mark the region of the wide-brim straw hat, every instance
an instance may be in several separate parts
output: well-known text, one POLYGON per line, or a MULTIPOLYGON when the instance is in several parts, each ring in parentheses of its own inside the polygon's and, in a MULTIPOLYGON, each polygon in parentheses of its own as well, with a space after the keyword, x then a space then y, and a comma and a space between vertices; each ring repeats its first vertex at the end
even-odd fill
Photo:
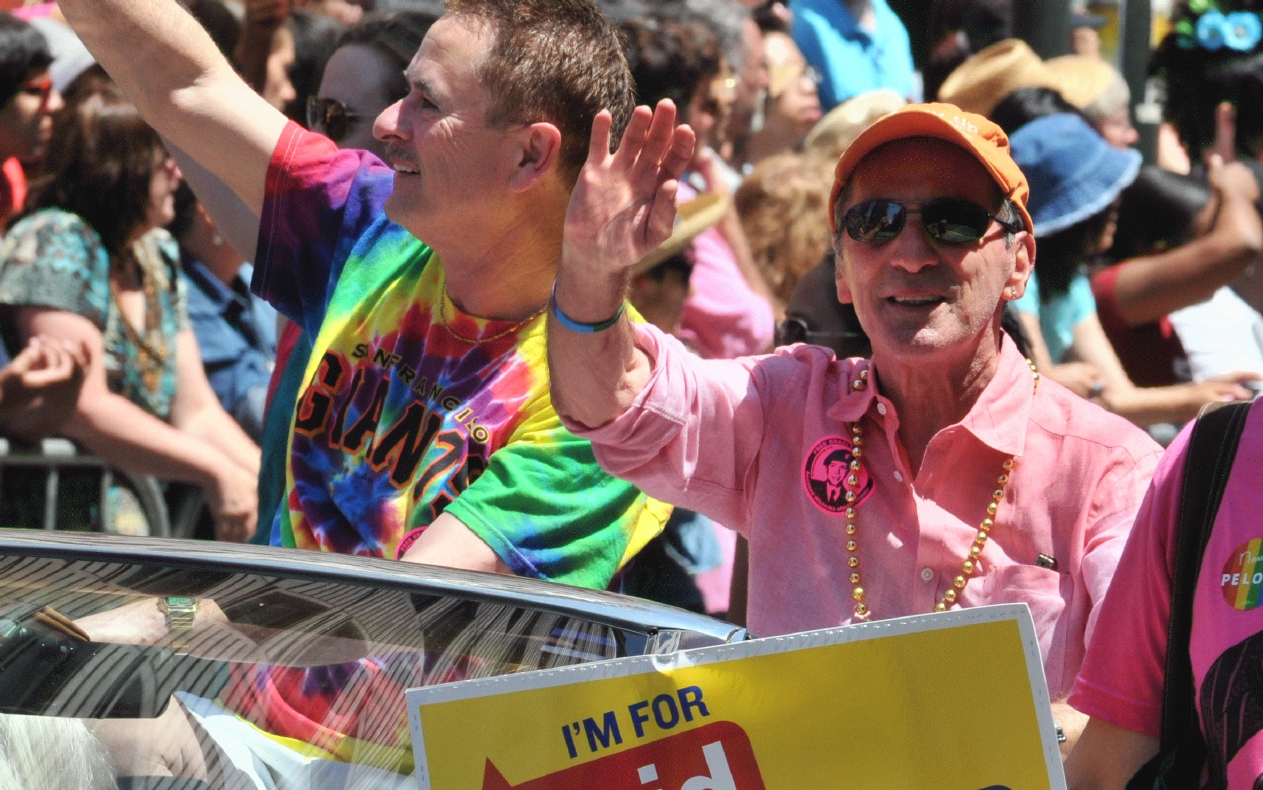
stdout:
POLYGON ((831 161, 835 160, 868 128, 879 119, 903 107, 908 102, 893 89, 883 88, 862 93, 850 99, 831 110, 817 123, 805 139, 804 148, 806 153, 823 157, 831 161))
POLYGON ((1119 78, 1114 68, 1099 58, 1076 55, 1065 55, 1045 61, 1045 67, 1053 77, 1058 90, 1066 101, 1081 110, 1092 104, 1119 78))
POLYGON ((679 205, 675 226, 670 237, 631 268, 632 277, 645 273, 664 261, 684 251, 697 236, 715 226, 723 219, 730 206, 730 200, 722 195, 707 192, 679 205))
POLYGON ((953 104, 967 112, 988 116, 1000 101, 1015 90, 1033 87, 1045 87, 1060 91, 1059 75, 1049 70, 1046 64, 1025 42, 1018 39, 1008 39, 996 43, 974 54, 952 72, 943 83, 938 92, 937 101, 953 104))

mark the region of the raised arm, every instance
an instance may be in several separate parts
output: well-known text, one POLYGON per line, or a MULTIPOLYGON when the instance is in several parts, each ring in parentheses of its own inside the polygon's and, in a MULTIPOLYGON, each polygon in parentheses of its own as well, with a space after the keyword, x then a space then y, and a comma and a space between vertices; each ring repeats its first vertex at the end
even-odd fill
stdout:
POLYGON ((594 120, 589 157, 573 193, 566 219, 562 260, 555 286, 555 306, 549 317, 548 342, 553 404, 559 415, 590 428, 604 425, 624 412, 644 385, 650 370, 647 356, 635 348, 630 320, 623 314, 612 328, 594 332, 574 331, 554 313, 559 309, 571 322, 598 325, 619 313, 631 267, 671 235, 675 215, 678 181, 692 155, 694 135, 687 126, 675 127, 676 110, 672 102, 664 99, 652 113, 647 107, 636 108, 617 151, 610 154, 611 115, 604 111, 594 120))
POLYGON ((203 167, 231 188, 257 216, 262 210, 268 164, 287 119, 255 93, 239 77, 200 25, 174 0, 61 0, 59 7, 87 47, 155 129, 181 149, 191 154, 203 167))
POLYGON ((1260 193, 1254 173, 1242 163, 1213 161, 1210 180, 1220 203, 1209 233, 1172 250, 1119 263, 1116 292, 1120 314, 1133 327, 1156 321, 1181 308, 1207 300, 1221 287, 1231 282, 1263 255, 1263 228, 1255 204, 1260 193))

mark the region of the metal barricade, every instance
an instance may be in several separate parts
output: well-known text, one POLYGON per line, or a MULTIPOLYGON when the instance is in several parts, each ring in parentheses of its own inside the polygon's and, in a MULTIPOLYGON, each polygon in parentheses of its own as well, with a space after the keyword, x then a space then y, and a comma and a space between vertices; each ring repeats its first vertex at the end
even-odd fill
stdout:
POLYGON ((0 483, 8 470, 44 470, 42 527, 46 530, 56 530, 58 522, 58 504, 61 494, 63 474, 71 470, 86 470, 99 472, 98 505, 91 527, 93 531, 105 531, 104 519, 110 511, 109 499, 111 490, 118 481, 123 481, 136 497, 149 527, 149 535, 166 538, 172 535, 172 527, 162 487, 155 478, 145 475, 137 475, 111 466, 104 459, 84 453, 71 441, 61 438, 45 439, 35 446, 24 447, 0 437, 0 483))

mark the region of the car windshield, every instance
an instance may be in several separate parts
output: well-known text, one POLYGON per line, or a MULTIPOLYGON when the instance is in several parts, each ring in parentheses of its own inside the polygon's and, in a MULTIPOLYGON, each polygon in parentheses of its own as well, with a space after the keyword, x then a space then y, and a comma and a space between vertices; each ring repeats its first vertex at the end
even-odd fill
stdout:
POLYGON ((646 635, 539 609, 366 585, 152 565, 53 558, 0 557, 0 787, 196 789, 415 788, 410 732, 403 691, 407 688, 601 660, 643 651, 646 635))

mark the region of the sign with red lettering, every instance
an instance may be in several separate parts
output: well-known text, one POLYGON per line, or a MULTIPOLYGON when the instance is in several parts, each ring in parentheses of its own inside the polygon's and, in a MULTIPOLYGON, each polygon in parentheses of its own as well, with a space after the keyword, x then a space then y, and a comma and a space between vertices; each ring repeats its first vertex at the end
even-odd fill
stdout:
POLYGON ((850 789, 1064 790, 1061 762, 1034 629, 1027 606, 1018 604, 899 619, 712 647, 661 656, 642 656, 408 690, 417 779, 424 790, 782 790, 844 786, 850 789), (970 717, 967 736, 952 729, 962 714, 962 698, 986 707, 986 716, 970 717))
POLYGON ((648 787, 667 787, 685 790, 765 790, 749 739, 740 726, 731 722, 715 722, 699 728, 573 766, 537 779, 513 786, 504 778, 489 758, 486 763, 482 790, 588 790, 599 787, 605 790, 644 790, 648 787))

